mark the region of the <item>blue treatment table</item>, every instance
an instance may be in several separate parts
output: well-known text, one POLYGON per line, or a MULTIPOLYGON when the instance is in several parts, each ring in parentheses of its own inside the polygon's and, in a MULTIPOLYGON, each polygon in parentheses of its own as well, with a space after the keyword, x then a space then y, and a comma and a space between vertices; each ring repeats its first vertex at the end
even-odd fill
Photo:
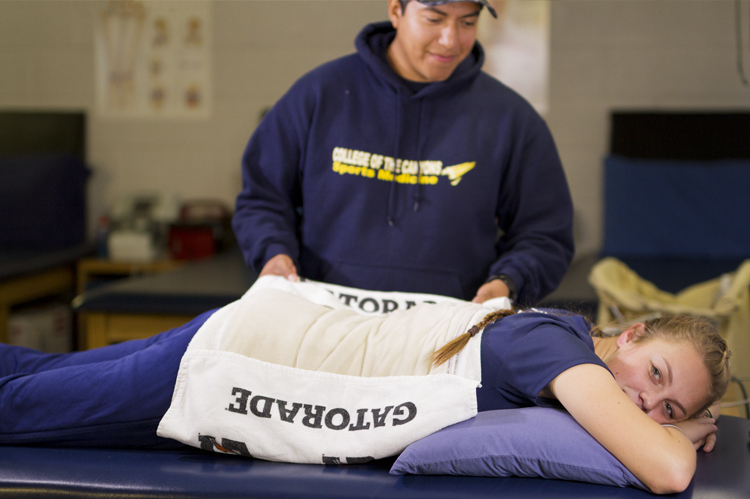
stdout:
POLYGON ((103 285, 85 293, 76 299, 74 306, 78 312, 96 312, 100 311, 113 312, 151 314, 170 314, 195 316, 212 309, 221 307, 240 298, 256 279, 256 274, 246 267, 239 249, 235 246, 224 252, 206 259, 191 261, 176 269, 160 273, 128 278, 103 285))
MULTIPOLYGON (((397 476, 388 474, 393 458, 360 465, 330 466, 275 463, 210 453, 187 447, 174 450, 75 449, 37 447, 0 447, 0 499, 7 497, 79 497, 198 498, 202 497, 251 498, 339 497, 354 498, 538 498, 646 498, 654 495, 635 488, 622 488, 566 481, 522 478, 490 478, 447 476, 397 476)), ((149 312, 197 314, 223 305, 239 297, 255 279, 244 266, 238 252, 229 252, 214 259, 187 265, 168 273, 131 279, 105 286, 85 295, 78 305, 78 311, 149 312)), ((722 415, 719 424, 719 440, 715 451, 709 454, 699 453, 697 471, 691 486, 683 493, 672 497, 702 499, 750 498, 750 420, 722 415)), ((599 256, 590 255, 577 260, 559 290, 546 300, 549 305, 565 304, 584 305, 596 300, 593 290, 586 286, 586 275, 599 256)))
MULTIPOLYGON (((127 497, 150 498, 160 497, 179 498, 317 498, 425 498, 432 499, 461 497, 476 498, 646 498, 654 495, 635 488, 622 488, 566 481, 522 478, 489 478, 450 476, 398 476, 387 473, 394 459, 385 459, 362 465, 327 466, 276 463, 210 453, 187 447, 176 450, 71 449, 38 447, 0 447, 0 498, 68 498, 75 497, 98 498, 127 497)), ((689 488, 681 494, 669 497, 700 499, 747 499, 750 495, 750 451, 749 442, 750 420, 723 415, 719 422, 719 439, 715 450, 710 454, 699 453, 697 472, 689 488)))
POLYGON ((50 250, 12 250, 6 249, 0 250, 0 281, 7 280, 63 266, 73 267, 78 259, 93 253, 95 249, 93 245, 82 244, 75 246, 50 250))

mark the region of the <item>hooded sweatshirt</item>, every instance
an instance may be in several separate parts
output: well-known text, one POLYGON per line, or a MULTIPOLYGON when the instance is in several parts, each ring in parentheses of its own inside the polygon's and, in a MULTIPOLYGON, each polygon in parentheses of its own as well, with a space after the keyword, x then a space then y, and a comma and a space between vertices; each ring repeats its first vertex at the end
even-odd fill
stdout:
POLYGON ((264 117, 249 142, 242 160, 243 188, 237 199, 233 227, 248 266, 259 272, 270 258, 281 253, 291 256, 301 277, 352 287, 385 291, 421 292, 471 299, 490 275, 506 274, 516 287, 519 303, 533 304, 558 286, 573 256, 572 205, 567 183, 551 134, 543 120, 523 98, 481 70, 484 56, 479 43, 446 81, 419 85, 402 79, 390 67, 384 55, 396 32, 389 22, 366 25, 356 39, 357 52, 322 65, 300 78, 264 117))

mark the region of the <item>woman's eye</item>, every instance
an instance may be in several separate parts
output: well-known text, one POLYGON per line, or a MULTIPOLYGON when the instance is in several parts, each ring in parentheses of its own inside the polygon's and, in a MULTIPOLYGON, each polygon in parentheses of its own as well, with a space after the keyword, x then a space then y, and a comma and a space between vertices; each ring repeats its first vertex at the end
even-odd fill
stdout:
POLYGON ((666 402, 665 404, 665 408, 668 416, 671 420, 672 419, 674 418, 674 411, 670 403, 666 402))

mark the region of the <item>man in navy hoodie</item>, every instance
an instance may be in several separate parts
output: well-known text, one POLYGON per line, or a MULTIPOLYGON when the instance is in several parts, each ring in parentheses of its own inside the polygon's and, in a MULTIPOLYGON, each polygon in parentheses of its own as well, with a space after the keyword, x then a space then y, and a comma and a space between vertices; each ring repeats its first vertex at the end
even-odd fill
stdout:
POLYGON ((556 148, 545 122, 523 98, 481 70, 484 54, 476 38, 477 19, 484 5, 496 16, 487 0, 388 0, 389 21, 367 25, 356 38, 357 53, 324 64, 299 79, 263 118, 243 154, 243 189, 237 199, 233 226, 247 264, 263 275, 298 276, 357 288, 441 294, 479 302, 498 296, 508 296, 522 304, 534 304, 558 286, 573 256, 572 201, 556 148))

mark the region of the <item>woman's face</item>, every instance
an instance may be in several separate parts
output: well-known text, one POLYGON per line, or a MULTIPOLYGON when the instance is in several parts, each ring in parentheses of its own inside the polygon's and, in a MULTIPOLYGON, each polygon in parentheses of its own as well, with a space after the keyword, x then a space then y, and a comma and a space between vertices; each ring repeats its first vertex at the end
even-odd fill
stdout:
POLYGON ((709 375, 698 352, 690 343, 685 341, 671 342, 653 338, 636 342, 634 332, 638 330, 637 325, 622 334, 617 341, 618 349, 606 362, 622 390, 637 406, 658 423, 665 423, 685 420, 697 413, 708 400, 710 381, 709 375))

